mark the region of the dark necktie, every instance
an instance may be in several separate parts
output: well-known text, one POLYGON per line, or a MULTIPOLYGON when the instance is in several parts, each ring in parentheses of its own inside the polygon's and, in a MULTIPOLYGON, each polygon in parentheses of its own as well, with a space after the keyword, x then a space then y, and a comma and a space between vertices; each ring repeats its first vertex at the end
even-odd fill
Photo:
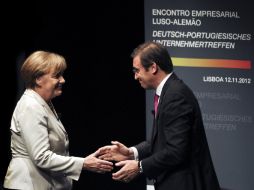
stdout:
POLYGON ((157 114, 158 103, 159 97, 156 93, 154 96, 154 104, 155 118, 157 114))

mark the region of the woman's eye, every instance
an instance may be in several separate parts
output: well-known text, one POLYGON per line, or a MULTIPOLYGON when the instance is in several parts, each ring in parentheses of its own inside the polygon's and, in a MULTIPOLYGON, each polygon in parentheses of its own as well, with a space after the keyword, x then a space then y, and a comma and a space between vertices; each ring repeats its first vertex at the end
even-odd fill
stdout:
POLYGON ((62 75, 62 73, 57 73, 59 74, 55 74, 53 77, 53 78, 57 78, 57 79, 61 77, 62 75))

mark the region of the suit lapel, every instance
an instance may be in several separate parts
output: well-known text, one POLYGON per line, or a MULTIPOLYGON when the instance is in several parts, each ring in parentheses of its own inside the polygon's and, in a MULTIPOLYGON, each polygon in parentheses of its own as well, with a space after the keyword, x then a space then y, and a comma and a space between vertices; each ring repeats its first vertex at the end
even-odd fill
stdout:
POLYGON ((158 123, 160 116, 161 109, 163 102, 164 97, 167 90, 170 89, 171 82, 174 80, 176 80, 179 78, 175 75, 177 74, 172 73, 172 74, 168 79, 164 85, 161 93, 159 102, 157 110, 157 114, 155 118, 154 117, 153 125, 152 142, 151 140, 152 144, 153 144, 156 138, 155 138, 158 132, 158 123))

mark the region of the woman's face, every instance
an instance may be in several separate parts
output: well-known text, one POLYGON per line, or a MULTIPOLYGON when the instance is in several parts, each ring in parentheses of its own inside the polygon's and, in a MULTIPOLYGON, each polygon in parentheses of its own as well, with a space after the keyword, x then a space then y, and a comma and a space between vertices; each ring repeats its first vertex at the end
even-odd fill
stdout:
POLYGON ((40 94, 45 101, 49 101, 53 98, 62 94, 62 86, 65 82, 65 80, 63 77, 62 73, 57 74, 57 75, 52 71, 36 79, 36 84, 37 82, 38 87, 35 88, 36 92, 40 94))

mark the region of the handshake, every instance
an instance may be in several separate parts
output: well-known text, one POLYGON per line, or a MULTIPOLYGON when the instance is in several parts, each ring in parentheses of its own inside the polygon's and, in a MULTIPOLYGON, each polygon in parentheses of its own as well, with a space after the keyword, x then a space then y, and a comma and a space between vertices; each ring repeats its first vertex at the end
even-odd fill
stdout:
POLYGON ((113 170, 114 166, 119 167, 120 169, 112 174, 112 179, 115 180, 119 181, 128 182, 135 178, 136 177, 141 173, 140 170, 139 162, 138 161, 134 159, 134 153, 132 149, 127 147, 123 144, 119 142, 115 141, 111 141, 112 145, 108 145, 100 148, 95 152, 85 158, 83 168, 90 171, 94 172, 101 173, 109 172, 113 170))

